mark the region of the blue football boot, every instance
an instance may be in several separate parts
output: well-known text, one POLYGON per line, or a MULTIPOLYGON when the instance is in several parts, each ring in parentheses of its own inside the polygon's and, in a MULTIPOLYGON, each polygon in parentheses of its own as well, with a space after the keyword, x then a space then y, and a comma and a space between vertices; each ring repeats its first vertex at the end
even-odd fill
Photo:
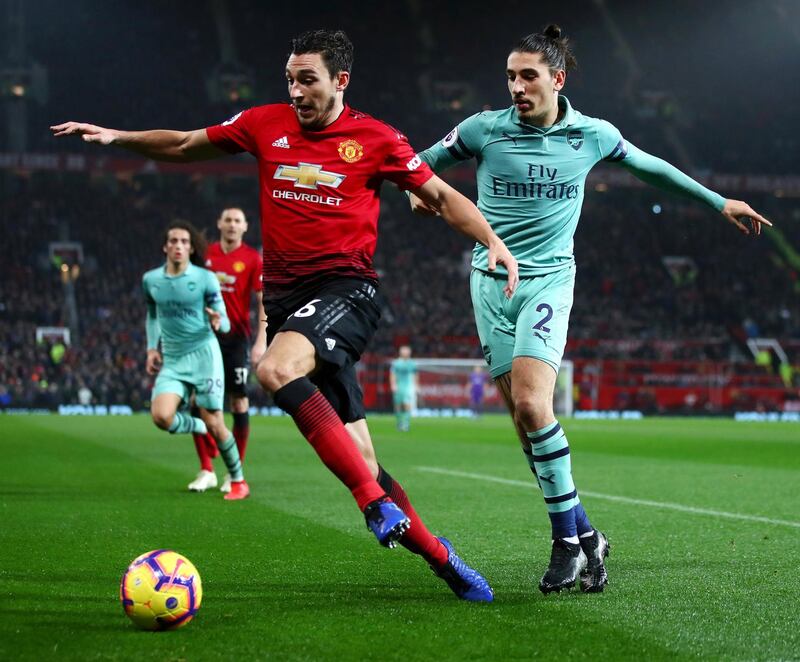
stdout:
POLYGON ((410 519, 405 514, 389 497, 384 497, 368 504, 364 511, 367 526, 374 534, 381 545, 390 548, 396 547, 397 543, 411 525, 410 519))
POLYGON ((443 537, 437 539, 444 545, 448 552, 448 562, 440 569, 431 568, 436 575, 444 580, 455 594, 460 598, 468 601, 493 602, 493 591, 488 582, 480 573, 470 567, 458 556, 449 540, 443 537))

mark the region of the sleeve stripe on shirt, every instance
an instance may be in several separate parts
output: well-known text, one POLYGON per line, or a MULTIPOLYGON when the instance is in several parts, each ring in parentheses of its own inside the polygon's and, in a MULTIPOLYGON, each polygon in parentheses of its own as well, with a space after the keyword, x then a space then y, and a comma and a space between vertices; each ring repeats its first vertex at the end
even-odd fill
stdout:
POLYGON ((614 149, 611 154, 604 158, 605 161, 617 162, 623 160, 627 155, 627 147, 624 140, 620 140, 614 149))
POLYGON ((474 157, 474 153, 469 149, 463 141, 463 139, 459 136, 456 141, 458 145, 461 149, 464 154, 469 158, 474 157))
POLYGON ((467 160, 474 157, 474 155, 469 149, 460 137, 457 137, 456 143, 447 147, 448 152, 457 160, 467 160))
POLYGON ((461 154, 455 145, 450 145, 452 146, 447 147, 448 152, 456 159, 461 161, 462 160, 468 160, 470 157, 461 154))

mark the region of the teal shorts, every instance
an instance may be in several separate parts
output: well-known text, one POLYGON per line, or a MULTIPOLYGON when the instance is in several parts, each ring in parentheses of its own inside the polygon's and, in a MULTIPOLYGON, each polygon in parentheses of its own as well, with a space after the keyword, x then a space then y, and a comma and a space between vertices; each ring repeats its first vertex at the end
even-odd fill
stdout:
POLYGON ((195 391, 195 402, 199 407, 209 410, 221 410, 223 407, 225 388, 223 363, 218 341, 214 338, 197 350, 178 356, 164 356, 162 366, 157 376, 152 393, 152 399, 163 393, 171 393, 179 395, 187 403, 191 392, 195 391))
POLYGON ((402 405, 406 405, 413 406, 415 393, 414 392, 414 386, 410 387, 398 387, 393 394, 393 401, 396 408, 402 405))
POLYGON ((522 277, 512 299, 507 299, 503 290, 506 284, 506 276, 495 276, 476 269, 471 272, 470 285, 475 318, 480 341, 492 377, 496 378, 510 371, 513 359, 517 357, 532 357, 547 363, 558 373, 566 342, 570 312, 572 307, 576 268, 574 264, 567 268, 540 276, 522 277))

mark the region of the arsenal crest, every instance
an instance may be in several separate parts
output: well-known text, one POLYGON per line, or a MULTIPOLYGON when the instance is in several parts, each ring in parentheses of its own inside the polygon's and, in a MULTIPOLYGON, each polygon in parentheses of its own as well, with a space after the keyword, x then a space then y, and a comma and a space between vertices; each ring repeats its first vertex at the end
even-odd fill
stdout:
POLYGON ((567 141, 570 146, 576 151, 580 149, 584 143, 584 139, 582 131, 578 130, 572 130, 567 133, 567 141))

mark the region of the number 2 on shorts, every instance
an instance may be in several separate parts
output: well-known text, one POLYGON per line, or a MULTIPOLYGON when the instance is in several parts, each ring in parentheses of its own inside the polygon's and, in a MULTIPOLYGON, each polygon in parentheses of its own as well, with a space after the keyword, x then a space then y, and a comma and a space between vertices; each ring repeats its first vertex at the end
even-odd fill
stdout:
POLYGON ((551 329, 545 325, 553 317, 553 309, 548 303, 542 303, 537 306, 536 311, 541 313, 541 312, 545 311, 545 316, 533 326, 533 330, 540 330, 550 334, 551 329))

